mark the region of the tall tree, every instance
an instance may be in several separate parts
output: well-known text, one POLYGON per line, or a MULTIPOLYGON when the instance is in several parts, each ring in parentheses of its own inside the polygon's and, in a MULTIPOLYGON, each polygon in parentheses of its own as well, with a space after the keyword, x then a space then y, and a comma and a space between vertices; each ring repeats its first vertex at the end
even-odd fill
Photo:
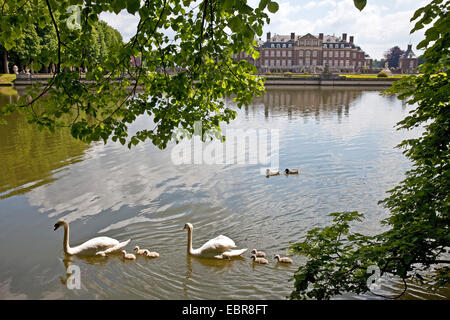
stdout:
POLYGON ((397 68, 399 65, 399 60, 401 56, 406 52, 402 50, 397 46, 395 46, 386 51, 384 55, 384 56, 386 60, 388 63, 389 67, 393 68, 397 68))

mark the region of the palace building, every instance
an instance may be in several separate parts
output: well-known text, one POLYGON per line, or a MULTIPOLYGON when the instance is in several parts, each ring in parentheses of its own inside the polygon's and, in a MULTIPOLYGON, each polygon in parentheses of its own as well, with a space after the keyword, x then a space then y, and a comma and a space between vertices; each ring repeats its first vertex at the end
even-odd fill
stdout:
POLYGON ((340 72, 360 72, 365 68, 371 68, 372 64, 372 59, 358 46, 354 42, 354 37, 351 35, 347 41, 347 34, 343 32, 342 37, 337 37, 333 35, 325 35, 321 33, 317 36, 308 33, 308 34, 296 37, 294 32, 289 35, 272 35, 269 31, 265 42, 261 41, 258 47, 260 54, 259 59, 254 60, 242 53, 236 57, 240 59, 245 59, 256 66, 259 72, 302 72, 315 73, 322 72, 327 65, 329 71, 340 72))

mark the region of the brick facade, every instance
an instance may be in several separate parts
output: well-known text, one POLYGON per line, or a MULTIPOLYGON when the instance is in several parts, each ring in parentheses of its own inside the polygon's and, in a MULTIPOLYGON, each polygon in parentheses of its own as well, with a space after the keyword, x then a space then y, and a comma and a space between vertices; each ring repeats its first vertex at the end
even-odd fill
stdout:
POLYGON ((411 74, 416 73, 418 65, 418 59, 412 50, 412 46, 413 45, 409 44, 407 50, 399 59, 399 67, 402 73, 405 74, 411 74))
POLYGON ((294 33, 290 35, 276 35, 272 37, 270 32, 268 32, 266 41, 260 44, 258 49, 260 53, 260 58, 255 61, 241 52, 238 59, 245 59, 257 67, 259 72, 309 72, 313 73, 322 72, 327 64, 330 71, 341 72, 359 72, 365 68, 371 68, 372 61, 368 55, 359 47, 354 44, 354 38, 352 35, 347 42, 347 34, 343 33, 341 38, 333 36, 325 36, 321 32, 318 37, 308 33, 308 34, 296 37, 294 33))

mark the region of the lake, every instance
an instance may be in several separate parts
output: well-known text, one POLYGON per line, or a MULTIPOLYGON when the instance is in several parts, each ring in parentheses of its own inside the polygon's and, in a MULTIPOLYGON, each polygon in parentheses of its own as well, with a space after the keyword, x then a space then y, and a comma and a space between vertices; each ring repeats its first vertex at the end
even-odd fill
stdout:
MULTIPOLYGON (((364 88, 269 87, 263 97, 256 98, 251 106, 239 110, 237 119, 224 128, 224 132, 254 134, 258 137, 258 146, 265 133, 274 142, 279 168, 299 168, 299 175, 265 177, 261 172, 274 163, 261 163, 260 157, 251 154, 252 142, 244 146, 249 155, 244 157, 237 151, 227 161, 211 163, 205 151, 225 145, 218 142, 194 145, 192 157, 180 161, 177 151, 182 145, 170 144, 166 150, 159 150, 150 143, 143 143, 131 149, 114 142, 85 144, 72 138, 69 131, 62 130, 52 134, 29 125, 23 116, 15 114, 8 117, 8 124, 0 128, 0 299, 285 299, 293 289, 292 273, 306 260, 300 256, 293 256, 294 264, 286 266, 274 263, 273 255, 288 253, 287 247, 301 239, 309 229, 330 224, 329 212, 357 210, 366 214, 365 223, 354 226, 356 230, 370 234, 382 231, 379 221, 388 215, 387 210, 377 204, 403 177, 410 163, 395 146, 405 138, 415 136, 421 132, 398 132, 393 126, 412 109, 394 97, 380 96, 380 89, 364 88), (105 235, 122 241, 133 239, 126 249, 130 252, 136 245, 160 252, 160 258, 125 261, 119 255, 102 258, 65 258, 62 247, 63 230, 53 231, 53 226, 61 217, 70 223, 70 243, 75 245, 97 236, 105 235), (226 235, 234 240, 238 248, 250 248, 241 258, 230 261, 202 259, 186 256, 187 232, 181 229, 187 221, 194 225, 193 243, 194 249, 220 234, 226 235), (74 265, 80 269, 81 289, 68 289, 66 269, 74 265), (265 266, 252 264, 249 251, 254 248, 265 251, 271 262, 265 266)), ((413 283, 404 298, 435 299, 448 299, 450 294, 448 287, 432 293, 413 283)), ((387 279, 379 292, 393 296, 402 290, 401 282, 387 279)), ((152 120, 140 117, 130 128, 131 132, 152 126, 152 120)), ((18 99, 12 92, 2 90, 0 94, 0 106, 18 99)), ((359 296, 345 296, 337 298, 375 299, 373 294, 359 296)), ((240 144, 227 139, 227 145, 240 144)))

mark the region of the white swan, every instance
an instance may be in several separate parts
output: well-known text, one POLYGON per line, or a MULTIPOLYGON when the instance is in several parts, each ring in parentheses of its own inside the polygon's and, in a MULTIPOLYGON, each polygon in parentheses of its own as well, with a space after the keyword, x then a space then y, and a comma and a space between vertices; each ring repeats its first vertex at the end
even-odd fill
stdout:
POLYGON ((225 236, 221 235, 217 237, 206 242, 204 245, 197 249, 192 249, 192 239, 193 227, 191 223, 186 223, 183 229, 188 229, 188 237, 187 250, 188 254, 194 256, 207 258, 226 259, 242 255, 248 249, 231 250, 236 247, 236 246, 233 240, 225 236))
POLYGON ((63 246, 64 252, 68 255, 93 256, 106 256, 106 254, 120 251, 129 243, 131 238, 124 242, 120 242, 115 239, 107 237, 97 237, 89 240, 78 246, 71 248, 69 244, 69 228, 68 223, 61 219, 54 226, 54 230, 56 230, 63 225, 64 229, 64 235, 63 246))

